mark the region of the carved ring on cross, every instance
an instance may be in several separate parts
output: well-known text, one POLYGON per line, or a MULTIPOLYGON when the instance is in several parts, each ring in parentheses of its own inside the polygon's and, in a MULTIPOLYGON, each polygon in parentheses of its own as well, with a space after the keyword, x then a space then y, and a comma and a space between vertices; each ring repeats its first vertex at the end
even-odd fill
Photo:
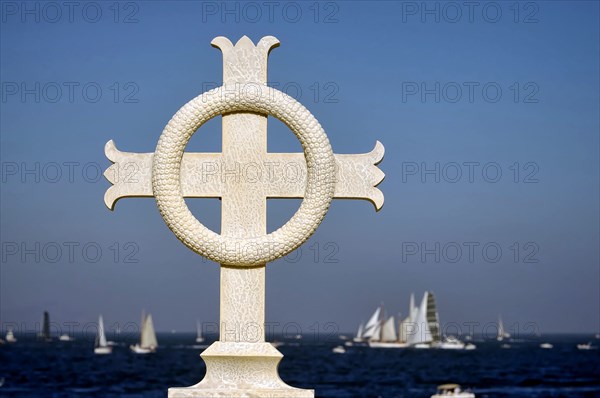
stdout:
POLYGON ((187 247, 201 255, 220 264, 241 267, 259 266, 285 256, 303 244, 315 231, 327 212, 335 191, 335 159, 327 136, 315 117, 299 102, 282 92, 264 85, 257 85, 261 90, 245 90, 223 86, 204 93, 185 104, 172 118, 162 132, 154 156, 152 168, 152 182, 153 190, 161 216, 172 231, 187 247), (290 220, 274 232, 261 236, 250 237, 243 239, 223 236, 212 231, 199 222, 189 210, 183 198, 180 180, 180 168, 185 147, 196 130, 204 123, 216 116, 234 112, 253 112, 276 117, 288 126, 301 142, 307 166, 307 180, 304 198, 298 210, 290 220))

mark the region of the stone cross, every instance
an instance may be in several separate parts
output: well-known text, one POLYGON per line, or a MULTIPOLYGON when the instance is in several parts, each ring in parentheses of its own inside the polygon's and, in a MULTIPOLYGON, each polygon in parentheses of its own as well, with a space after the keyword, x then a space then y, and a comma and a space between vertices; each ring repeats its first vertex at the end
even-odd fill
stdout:
POLYGON ((270 344, 265 342, 265 267, 267 262, 285 255, 302 244, 320 223, 332 198, 361 199, 372 201, 378 211, 384 203, 383 193, 376 187, 385 176, 376 166, 383 159, 384 149, 378 141, 371 152, 363 154, 333 154, 323 131, 312 115, 294 100, 267 86, 267 60, 269 52, 280 43, 272 36, 263 37, 256 46, 245 35, 234 45, 225 37, 216 37, 211 44, 223 52, 223 86, 191 101, 176 114, 164 130, 155 153, 132 153, 119 151, 111 139, 105 146, 105 154, 114 163, 103 173, 113 185, 105 192, 104 202, 112 210, 119 199, 126 197, 155 197, 163 218, 180 240, 196 252, 221 263, 220 302, 220 338, 201 354, 208 368, 205 378, 196 386, 169 389, 169 397, 255 396, 260 397, 314 397, 314 391, 293 388, 282 382, 277 373, 277 365, 283 356, 270 344), (222 113, 222 153, 187 153, 182 151, 191 135, 204 121, 222 113), (305 153, 267 153, 267 114, 275 115, 290 127, 302 142, 305 153), (268 198, 302 198, 310 204, 300 209, 294 218, 280 230, 266 236, 266 204, 268 198), (183 203, 183 198, 221 198, 221 236, 203 228, 191 215, 183 203))

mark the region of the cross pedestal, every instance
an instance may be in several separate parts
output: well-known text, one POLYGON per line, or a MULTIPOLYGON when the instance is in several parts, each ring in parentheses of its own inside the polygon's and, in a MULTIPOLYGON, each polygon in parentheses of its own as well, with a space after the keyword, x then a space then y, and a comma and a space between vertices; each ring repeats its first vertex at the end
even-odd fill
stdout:
MULTIPOLYGON (((267 116, 259 113, 234 112, 222 114, 222 153, 185 153, 181 156, 180 179, 181 197, 221 197, 221 236, 233 239, 266 236, 266 204, 268 198, 304 198, 308 186, 309 168, 303 153, 267 153, 267 116), (274 167, 292 163, 298 172, 292 180, 272 173, 274 167)), ((182 388, 169 388, 169 398, 191 397, 314 397, 314 391, 290 387, 279 378, 277 367, 283 355, 265 340, 265 263, 240 266, 230 263, 221 264, 220 299, 220 338, 200 355, 206 364, 206 374, 203 380, 194 386, 182 388)), ((252 90, 256 87, 267 87, 267 61, 270 50, 279 45, 279 40, 270 36, 264 37, 256 46, 245 36, 234 45, 224 37, 215 38, 211 43, 223 53, 223 85, 241 90, 252 90)), ((383 158, 383 146, 378 143, 371 153, 352 155, 335 155, 335 183, 334 198, 365 199, 374 203, 378 211, 383 204, 383 194, 375 187, 385 176, 376 166, 383 158)), ((105 193, 105 203, 111 210, 118 199, 125 197, 157 196, 152 183, 154 154, 120 152, 110 140, 105 149, 107 157, 114 163, 104 174, 113 185, 105 193)), ((191 245, 178 235, 187 246, 191 245)))

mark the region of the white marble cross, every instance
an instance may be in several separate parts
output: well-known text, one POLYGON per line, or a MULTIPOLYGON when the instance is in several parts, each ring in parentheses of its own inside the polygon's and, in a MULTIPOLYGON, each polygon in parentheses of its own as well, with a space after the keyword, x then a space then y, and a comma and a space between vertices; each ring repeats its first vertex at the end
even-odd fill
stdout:
MULTIPOLYGON (((267 116, 254 113, 229 113, 222 116, 222 153, 184 153, 180 170, 181 195, 185 197, 221 199, 221 235, 236 238, 244 238, 265 235, 267 231, 266 212, 267 198, 303 198, 307 182, 307 165, 303 153, 267 153, 267 116)), ((264 343, 265 283, 265 264, 254 267, 221 266, 220 321, 220 342, 225 343, 264 343)), ((370 200, 378 211, 383 204, 383 193, 375 187, 383 180, 384 174, 375 166, 383 159, 384 147, 378 142, 372 152, 361 154, 335 154, 336 176, 334 198, 370 200)), ((211 44, 221 50, 223 55, 223 85, 249 85, 245 89, 252 90, 251 84, 267 85, 267 60, 270 50, 280 44, 273 36, 264 37, 256 46, 245 35, 234 45, 224 37, 216 37, 211 44)), ((153 153, 132 153, 119 151, 111 139, 106 145, 105 154, 113 163, 104 174, 113 185, 106 191, 104 201, 111 211, 118 199, 128 197, 153 197, 152 177, 153 153)), ((205 396, 197 389, 227 383, 222 373, 209 383, 210 366, 207 360, 207 376, 196 388, 194 395, 187 389, 171 389, 168 396, 205 396)), ((205 360, 212 354, 223 356, 227 349, 222 344, 219 349, 211 347, 202 355, 205 360)), ((255 383, 273 388, 282 386, 262 379, 255 383)), ((313 396, 300 393, 309 390, 293 389, 301 396, 313 396)), ((241 389, 237 383, 229 384, 232 389, 241 389)), ((233 351, 244 351, 239 344, 233 351)), ((229 396, 236 396, 234 392, 228 391, 229 396)), ((285 396, 294 396, 289 391, 285 396)))

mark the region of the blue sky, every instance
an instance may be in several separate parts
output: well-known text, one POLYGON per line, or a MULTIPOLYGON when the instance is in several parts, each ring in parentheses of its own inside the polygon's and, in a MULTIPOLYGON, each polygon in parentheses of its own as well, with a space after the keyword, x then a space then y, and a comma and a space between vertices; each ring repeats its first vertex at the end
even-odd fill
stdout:
MULTIPOLYGON (((511 3, 483 2, 472 11, 459 3, 428 3, 426 11, 420 2, 280 2, 271 12, 261 3, 228 3, 226 11, 221 2, 83 3, 71 11, 61 2, 59 11, 40 3, 3 2, 0 41, 2 94, 0 136, 2 158, 0 300, 1 322, 33 325, 47 309, 55 322, 91 322, 102 312, 108 323, 137 321, 142 307, 153 313, 157 330, 192 330, 196 317, 209 323, 218 321, 219 266, 205 261, 180 244, 161 219, 153 199, 124 199, 110 212, 101 201, 109 183, 96 174, 110 165, 102 150, 110 138, 124 151, 151 152, 168 120, 185 102, 222 81, 222 56, 209 42, 220 34, 234 41, 247 34, 253 41, 272 34, 282 42, 269 58, 269 82, 301 101, 320 120, 336 153, 368 153, 377 139, 385 145, 386 155, 380 166, 387 176, 381 186, 386 204, 378 214, 368 202, 336 201, 316 234, 293 259, 279 260, 267 268, 267 320, 284 324, 295 321, 308 333, 315 323, 335 322, 341 331, 352 331, 382 301, 390 313, 406 312, 409 294, 431 290, 436 293, 442 323, 494 322, 501 313, 507 323, 521 330, 532 322, 540 332, 598 332, 600 328, 599 215, 599 11, 597 2, 549 2, 511 3)), ((220 151, 220 119, 205 124, 188 145, 188 151, 220 151)), ((269 151, 298 152, 301 147, 291 132, 277 120, 269 120, 269 151)), ((194 214, 210 228, 219 229, 219 201, 196 199, 187 201, 194 214)), ((300 205, 298 200, 270 200, 268 213, 269 231, 283 224, 300 205)))

